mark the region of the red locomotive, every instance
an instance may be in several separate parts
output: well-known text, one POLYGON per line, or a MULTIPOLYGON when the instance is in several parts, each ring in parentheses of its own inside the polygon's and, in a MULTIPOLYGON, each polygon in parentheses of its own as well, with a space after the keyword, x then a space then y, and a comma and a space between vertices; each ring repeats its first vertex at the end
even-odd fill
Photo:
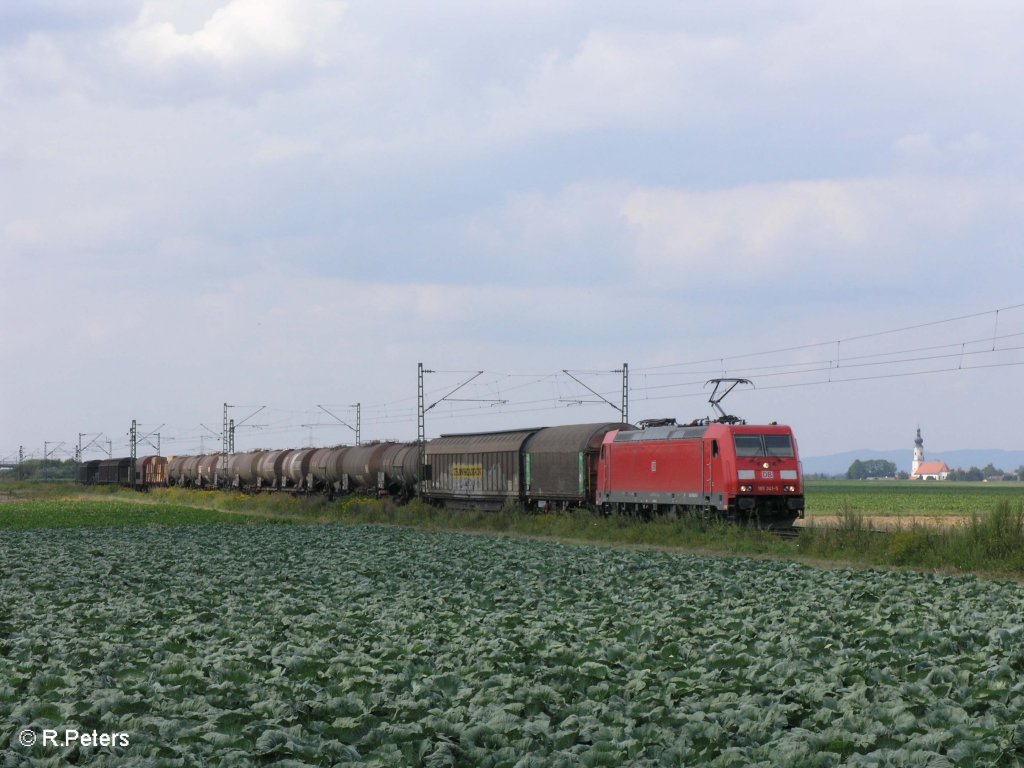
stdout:
POLYGON ((605 435, 598 460, 596 504, 607 511, 660 514, 699 510, 735 520, 750 520, 766 526, 788 526, 804 515, 803 479, 796 442, 790 427, 776 424, 750 426, 733 416, 726 416, 717 403, 742 380, 714 380, 716 391, 723 382, 731 384, 719 398, 714 393, 710 401, 722 415, 717 421, 703 420, 680 426, 670 419, 643 423, 643 430, 616 430, 605 435))

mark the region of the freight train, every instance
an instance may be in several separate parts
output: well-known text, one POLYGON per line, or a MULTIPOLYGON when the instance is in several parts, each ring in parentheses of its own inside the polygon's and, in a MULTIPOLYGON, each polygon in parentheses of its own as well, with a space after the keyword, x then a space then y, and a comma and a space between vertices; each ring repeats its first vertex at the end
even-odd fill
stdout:
POLYGON ((442 436, 423 443, 380 442, 365 445, 171 457, 148 456, 136 459, 133 482, 131 458, 83 462, 77 481, 88 484, 112 483, 142 487, 165 485, 205 488, 230 488, 247 491, 270 490, 335 494, 364 493, 406 500, 415 495, 437 506, 495 509, 514 503, 530 509, 591 507, 609 514, 649 515, 697 513, 770 526, 787 526, 804 515, 803 479, 796 441, 790 427, 778 424, 750 425, 725 414, 718 420, 703 419, 681 426, 670 420, 642 423, 640 427, 622 423, 597 423, 442 436))

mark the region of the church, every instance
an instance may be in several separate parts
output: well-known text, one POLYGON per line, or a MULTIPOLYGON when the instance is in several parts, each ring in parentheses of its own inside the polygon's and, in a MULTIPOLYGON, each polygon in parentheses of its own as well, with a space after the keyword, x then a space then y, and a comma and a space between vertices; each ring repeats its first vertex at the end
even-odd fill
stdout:
POLYGON ((924 462, 923 440, 920 428, 917 428, 910 480, 946 480, 951 469, 943 462, 924 462))

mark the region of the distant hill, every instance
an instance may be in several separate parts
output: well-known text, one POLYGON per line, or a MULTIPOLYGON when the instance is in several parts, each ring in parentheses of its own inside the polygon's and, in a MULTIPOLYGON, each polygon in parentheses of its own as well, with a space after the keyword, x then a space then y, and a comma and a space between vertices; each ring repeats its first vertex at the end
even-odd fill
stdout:
MULTIPOLYGON (((818 457, 802 457, 803 469, 806 474, 844 475, 854 460, 884 459, 893 462, 899 470, 911 472, 912 451, 902 448, 891 450, 862 449, 818 457)), ((990 463, 1007 472, 1011 472, 1024 464, 1024 450, 1014 451, 999 449, 974 449, 976 450, 926 451, 926 461, 943 461, 952 469, 960 468, 967 469, 973 466, 981 468, 990 463)))

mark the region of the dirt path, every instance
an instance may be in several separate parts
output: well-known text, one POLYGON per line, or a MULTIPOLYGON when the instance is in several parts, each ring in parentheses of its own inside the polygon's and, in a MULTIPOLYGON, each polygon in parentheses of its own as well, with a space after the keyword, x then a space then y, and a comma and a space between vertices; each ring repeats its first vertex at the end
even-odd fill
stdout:
MULTIPOLYGON (((970 518, 965 516, 944 516, 936 515, 900 516, 864 515, 862 519, 865 527, 880 530, 909 529, 916 526, 940 527, 948 528, 967 523, 970 518)), ((797 521, 795 525, 799 527, 818 526, 839 526, 843 524, 842 516, 815 515, 804 520, 797 521)))

